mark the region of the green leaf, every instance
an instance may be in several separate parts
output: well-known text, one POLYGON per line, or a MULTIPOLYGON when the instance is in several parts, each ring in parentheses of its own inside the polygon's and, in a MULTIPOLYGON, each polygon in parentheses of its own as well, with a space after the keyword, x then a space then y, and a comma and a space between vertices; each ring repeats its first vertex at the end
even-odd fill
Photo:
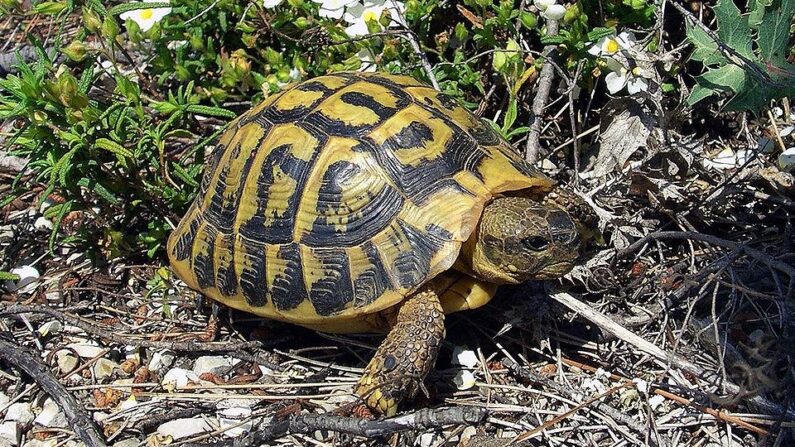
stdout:
POLYGON ((588 41, 593 42, 597 41, 603 37, 612 36, 615 32, 614 28, 596 27, 589 32, 588 31, 587 37, 588 41))
POLYGON ((506 112, 503 120, 502 131, 503 135, 509 130, 516 120, 518 112, 518 108, 517 101, 514 97, 509 100, 509 106, 506 112))
POLYGON ((716 42, 703 30, 699 27, 687 21, 687 37, 694 46, 695 50, 691 57, 694 60, 702 62, 706 66, 729 63, 728 61, 721 53, 716 42))
POLYGON ((762 22, 762 26, 759 27, 757 41, 759 48, 759 53, 763 63, 772 64, 778 67, 784 67, 789 51, 790 24, 795 10, 795 0, 775 0, 770 7, 765 12, 762 22))
POLYGON ((749 12, 748 18, 749 26, 753 28, 756 28, 762 23, 765 12, 765 8, 771 5, 772 0, 749 0, 748 8, 749 12))
POLYGON ((207 106, 191 104, 186 107, 187 112, 196 114, 201 115, 213 116, 232 119, 237 117, 237 114, 231 111, 222 108, 216 107, 207 106))
POLYGON ((724 43, 736 51, 743 56, 750 59, 754 57, 751 46, 752 40, 748 23, 748 19, 742 15, 737 7, 732 0, 719 0, 713 9, 719 24, 718 35, 724 43))
POLYGON ((110 140, 106 138, 100 138, 95 142, 94 146, 108 151, 120 157, 133 158, 134 154, 130 150, 125 148, 119 144, 110 140))
MULTIPOLYGON (((47 209, 47 211, 53 210, 49 215, 51 218, 54 214, 53 226, 48 243, 48 248, 51 254, 53 252, 58 231, 59 230, 63 219, 71 210, 74 202, 70 200, 64 203, 55 205, 47 209)), ((45 217, 47 217, 49 213, 45 212, 45 217)))
POLYGON ((8 280, 13 281, 18 281, 20 278, 20 276, 16 274, 4 271, 0 271, 0 281, 4 281, 8 280))
POLYGON ((692 106, 701 101, 719 92, 718 90, 713 89, 704 86, 700 84, 698 84, 693 87, 687 99, 687 105, 692 106))
POLYGON ((723 89, 727 89, 735 93, 741 91, 745 84, 747 76, 746 72, 741 68, 735 65, 725 65, 716 69, 711 69, 702 75, 697 77, 699 84, 706 85, 712 88, 718 87, 723 89))
POLYGON ((110 9, 110 15, 118 15, 127 12, 135 10, 145 9, 166 8, 172 7, 169 2, 131 2, 118 5, 110 9))

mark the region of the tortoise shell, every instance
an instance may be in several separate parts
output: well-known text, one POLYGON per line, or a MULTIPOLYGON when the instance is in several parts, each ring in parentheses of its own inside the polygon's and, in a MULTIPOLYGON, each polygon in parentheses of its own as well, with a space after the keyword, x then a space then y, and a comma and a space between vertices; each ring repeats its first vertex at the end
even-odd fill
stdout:
POLYGON ((547 192, 553 183, 524 161, 493 129, 451 98, 409 77, 385 74, 341 73, 307 80, 270 97, 232 122, 222 135, 208 162, 197 198, 170 237, 167 249, 175 274, 190 287, 226 305, 266 317, 312 327, 334 320, 354 319, 391 307, 430 279, 453 266, 461 246, 475 228, 485 204, 498 193, 528 189, 547 192))

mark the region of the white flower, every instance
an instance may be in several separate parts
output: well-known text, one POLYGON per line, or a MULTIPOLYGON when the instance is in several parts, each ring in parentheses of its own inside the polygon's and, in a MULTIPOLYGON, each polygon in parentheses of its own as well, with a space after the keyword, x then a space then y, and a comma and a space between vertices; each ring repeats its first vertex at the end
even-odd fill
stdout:
POLYGON ((614 94, 620 91, 626 86, 629 94, 636 94, 642 91, 648 91, 649 87, 648 76, 646 72, 639 67, 635 67, 629 70, 614 58, 606 58, 607 66, 610 71, 605 77, 606 84, 610 93, 614 94))
POLYGON ((373 22, 377 24, 378 29, 383 29, 379 22, 384 11, 388 10, 392 20, 392 25, 396 24, 405 25, 403 14, 405 10, 405 6, 402 2, 395 0, 367 0, 362 4, 357 4, 347 8, 343 17, 346 22, 350 24, 344 31, 351 37, 357 37, 369 34, 368 26, 368 22, 373 22))
POLYGON ((343 15, 345 7, 351 6, 358 1, 356 0, 311 0, 315 3, 320 4, 319 16, 321 17, 333 19, 340 19, 343 15))
POLYGON ((631 50, 636 41, 634 34, 627 32, 623 32, 614 37, 608 36, 602 38, 588 49, 588 53, 594 56, 599 57, 611 56, 621 50, 631 50))
POLYGON ((297 81, 301 79, 301 73, 299 69, 294 67, 290 70, 289 74, 289 78, 294 81, 297 81))
POLYGON ((556 0, 534 0, 534 5, 541 11, 545 11, 548 7, 553 5, 556 4, 556 0))
POLYGON ((357 58, 362 62, 358 71, 363 72, 375 72, 377 69, 377 65, 375 62, 375 57, 371 50, 367 48, 363 48, 356 54, 357 58))
MULTIPOLYGON (((151 8, 137 9, 120 14, 120 18, 125 21, 129 19, 135 22, 142 31, 145 32, 152 28, 153 25, 161 20, 172 11, 170 7, 164 8, 151 8)), ((144 2, 149 3, 160 2, 160 0, 144 0, 144 2)))
POLYGON ((282 0, 263 0, 263 7, 268 8, 273 8, 279 5, 284 1, 282 0))
POLYGON ((467 370, 459 370, 453 380, 459 390, 466 390, 472 388, 475 384, 475 376, 471 371, 467 370))
POLYGON ((545 9, 542 14, 546 19, 551 20, 559 20, 563 18, 565 14, 566 10, 565 6, 557 4, 552 4, 545 9))

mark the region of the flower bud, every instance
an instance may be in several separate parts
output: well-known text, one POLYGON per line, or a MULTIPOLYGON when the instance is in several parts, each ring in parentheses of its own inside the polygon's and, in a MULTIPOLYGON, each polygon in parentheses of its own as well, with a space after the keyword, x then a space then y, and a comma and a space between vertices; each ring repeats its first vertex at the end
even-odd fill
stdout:
POLYGON ((82 15, 83 24, 85 28, 89 31, 93 33, 97 32, 102 26, 102 22, 98 16, 90 9, 86 8, 83 8, 82 15))
POLYGON ((61 48, 61 52, 67 56, 71 60, 77 62, 81 61, 85 58, 87 51, 86 45, 82 42, 78 40, 73 40, 70 44, 65 47, 61 48))

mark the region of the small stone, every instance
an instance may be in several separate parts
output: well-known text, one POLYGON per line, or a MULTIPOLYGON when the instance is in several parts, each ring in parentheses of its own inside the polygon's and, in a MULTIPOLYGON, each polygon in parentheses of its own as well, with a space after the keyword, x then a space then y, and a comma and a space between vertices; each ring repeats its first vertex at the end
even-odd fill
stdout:
POLYGON ((51 399, 47 399, 44 403, 41 411, 34 420, 35 424, 45 427, 56 428, 65 428, 68 424, 67 418, 55 402, 51 399))
POLYGON ((466 390, 471 388, 475 386, 476 381, 474 375, 471 371, 462 369, 463 370, 459 370, 453 380, 459 390, 466 390))
POLYGON ((168 436, 175 440, 181 439, 212 431, 213 429, 207 421, 203 418, 183 418, 181 419, 177 419, 164 423, 157 428, 157 434, 164 437, 168 436))
POLYGON ((38 280, 40 275, 37 269, 31 266, 22 266, 11 269, 10 273, 18 275, 19 279, 15 281, 13 280, 7 280, 5 283, 5 288, 10 292, 16 292, 24 294, 32 292, 35 290, 38 284, 38 280))
POLYGON ((472 438, 477 433, 477 429, 473 426, 466 426, 460 435, 460 445, 467 445, 472 438))
POLYGON ((436 434, 431 432, 421 434, 417 442, 417 444, 421 447, 429 447, 433 444, 435 439, 436 439, 436 434))
POLYGON ((127 438, 123 440, 121 440, 113 444, 112 447, 136 447, 142 442, 136 438, 127 438))
POLYGON ((92 370, 97 380, 101 380, 110 377, 116 369, 120 368, 119 364, 108 359, 101 358, 96 361, 92 367, 92 370))
POLYGON ((175 388, 181 388, 187 386, 189 382, 200 383, 199 377, 192 371, 181 368, 173 368, 167 372, 163 377, 161 384, 164 388, 173 390, 175 388))
POLYGON ((65 350, 61 350, 56 353, 56 357, 57 363, 59 369, 62 374, 67 374, 74 370, 77 367, 78 359, 72 355, 71 356, 71 351, 65 350))
POLYGON ((8 421, 0 424, 0 440, 4 440, 13 446, 18 445, 19 433, 19 428, 17 422, 13 421, 8 421))
POLYGON ((197 376, 205 373, 218 374, 222 374, 227 372, 228 368, 232 366, 232 362, 230 358, 219 356, 203 356, 196 359, 193 369, 193 371, 197 376))
POLYGON ((41 216, 35 220, 33 225, 36 230, 43 231, 47 231, 52 230, 53 226, 53 222, 46 218, 41 216))
POLYGON ((47 336, 48 334, 55 333, 59 332, 63 327, 61 323, 56 320, 52 320, 54 321, 49 321, 43 324, 39 327, 38 331, 41 336, 47 336))
POLYGON ((10 398, 5 394, 1 392, 0 393, 0 407, 3 407, 10 402, 10 398))
POLYGON ((22 447, 56 447, 58 441, 58 437, 52 437, 45 440, 32 439, 28 439, 22 447))
POLYGON ((235 438, 243 435, 251 430, 253 426, 253 421, 249 419, 252 413, 251 408, 245 407, 234 407, 232 408, 226 408, 221 410, 217 413, 220 429, 226 429, 223 434, 228 437, 235 438), (248 419, 244 424, 237 425, 247 419, 248 419))
POLYGON ((175 359, 175 355, 169 351, 162 351, 160 352, 155 352, 152 356, 149 362, 148 367, 150 371, 158 372, 165 369, 169 368, 173 363, 175 359))
POLYGON ((105 349, 101 347, 94 344, 84 343, 72 343, 66 346, 73 350, 79 357, 86 358, 93 358, 103 354, 105 349))
POLYGON ((33 422, 35 416, 34 415, 30 403, 22 403, 18 402, 9 406, 4 419, 6 421, 14 421, 19 425, 22 430, 27 430, 33 422))
POLYGON ((453 350, 451 363, 458 365, 464 366, 469 368, 473 368, 479 364, 477 355, 474 351, 467 348, 463 346, 455 346, 453 350))

